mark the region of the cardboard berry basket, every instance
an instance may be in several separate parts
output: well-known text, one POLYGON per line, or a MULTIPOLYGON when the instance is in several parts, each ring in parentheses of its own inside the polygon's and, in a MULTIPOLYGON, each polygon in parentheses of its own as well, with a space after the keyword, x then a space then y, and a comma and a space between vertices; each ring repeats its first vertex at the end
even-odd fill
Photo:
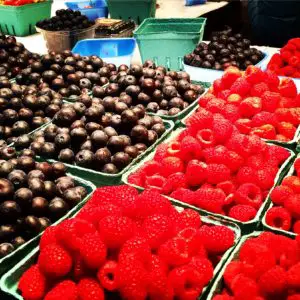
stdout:
MULTIPOLYGON (((164 120, 164 124, 166 128, 166 130, 160 138, 156 142, 146 149, 144 153, 140 154, 137 158, 133 159, 131 163, 121 171, 116 174, 109 174, 90 169, 80 167, 73 164, 64 163, 67 167, 69 172, 73 175, 82 178, 91 182, 97 186, 97 187, 107 185, 117 185, 121 183, 122 175, 139 162, 147 155, 152 152, 156 147, 159 144, 163 141, 174 128, 174 123, 170 121, 164 120)), ((57 162, 57 160, 53 159, 44 159, 47 161, 51 163, 57 162)), ((43 130, 46 128, 44 126, 43 130)))
MULTIPOLYGON (((26 255, 31 251, 37 246, 42 233, 40 233, 31 239, 11 253, 6 256, 0 260, 0 276, 2 275, 10 269, 26 255)), ((64 220, 73 216, 87 201, 90 197, 93 192, 96 188, 93 184, 83 179, 73 175, 68 172, 67 175, 74 178, 75 182, 78 186, 82 186, 86 188, 87 192, 87 196, 78 204, 74 207, 66 214, 60 219, 51 225, 56 225, 64 220)))
MULTIPOLYGON (((20 261, 2 277, 0 283, 0 287, 1 291, 2 291, 10 296, 9 300, 10 299, 14 299, 23 300, 23 297, 19 293, 17 288, 19 280, 22 275, 30 266, 36 262, 39 252, 39 248, 37 244, 36 245, 37 247, 30 252, 27 256, 20 261)), ((241 237, 241 232, 239 227, 235 224, 231 222, 225 221, 221 221, 212 217, 201 216, 202 224, 209 225, 223 225, 228 227, 234 231, 235 235, 235 244, 229 249, 224 253, 218 264, 214 267, 213 277, 210 282, 203 290, 201 296, 199 296, 198 300, 206 299, 206 297, 214 281, 214 280, 233 251, 238 244, 241 237)), ((183 209, 180 207, 175 207, 180 211, 183 209)))
MULTIPOLYGON (((266 219, 266 215, 268 211, 266 211, 263 217, 262 221, 263 229, 267 231, 270 231, 277 234, 281 234, 291 238, 295 238, 297 235, 297 234, 291 231, 288 231, 276 228, 267 224, 266 219)), ((294 173, 295 172, 294 165, 292 165, 292 166, 284 178, 282 178, 282 181, 285 177, 289 176, 292 176, 294 173)), ((274 207, 274 205, 271 200, 271 202, 270 205, 268 209, 268 210, 273 207, 274 207)), ((295 159, 300 158, 300 154, 299 153, 295 159)))
MULTIPOLYGON (((242 222, 227 216, 210 212, 206 210, 197 207, 183 202, 175 199, 168 196, 163 196, 171 200, 172 204, 186 208, 190 208, 196 210, 202 215, 208 216, 212 216, 223 221, 228 221, 236 224, 240 227, 243 234, 247 234, 257 229, 263 216, 270 206, 271 203, 270 194, 272 190, 275 186, 279 185, 291 166, 295 159, 295 153, 289 149, 287 149, 290 153, 289 157, 281 166, 274 180, 274 186, 270 190, 265 200, 259 209, 254 219, 247 222, 242 222)), ((155 152, 152 152, 151 154, 144 158, 136 165, 128 171, 122 176, 122 181, 126 184, 134 187, 139 190, 144 190, 144 188, 130 183, 128 181, 128 177, 135 172, 144 164, 148 161, 152 160, 154 156, 155 152)), ((169 142, 175 138, 181 132, 185 129, 181 127, 175 130, 164 142, 169 142)))

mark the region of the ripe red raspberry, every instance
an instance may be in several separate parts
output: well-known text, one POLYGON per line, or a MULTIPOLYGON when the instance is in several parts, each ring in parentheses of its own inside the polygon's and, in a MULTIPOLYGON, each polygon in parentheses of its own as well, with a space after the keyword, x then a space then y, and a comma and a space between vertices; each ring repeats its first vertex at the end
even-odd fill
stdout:
POLYGON ((143 170, 146 176, 150 176, 161 173, 160 172, 161 166, 160 161, 159 161, 155 159, 154 160, 146 162, 144 166, 143 165, 143 170))
POLYGON ((55 300, 59 299, 70 300, 77 300, 78 298, 78 290, 75 283, 73 281, 69 280, 64 280, 54 286, 47 294, 44 299, 45 300, 55 300))
POLYGON ((218 93, 218 98, 225 100, 231 95, 229 94, 233 94, 232 93, 229 89, 225 89, 227 90, 224 90, 218 93))
POLYGON ((249 134, 251 130, 252 121, 251 120, 246 118, 241 118, 243 119, 238 119, 234 124, 239 131, 240 133, 245 134, 249 134))
POLYGON ((116 275, 118 266, 117 262, 112 260, 109 260, 105 262, 105 263, 99 270, 97 274, 97 277, 103 288, 109 291, 113 291, 117 289, 118 288, 118 284, 116 280, 116 275))
POLYGON ((215 147, 210 147, 203 150, 203 153, 202 153, 206 163, 210 164, 211 163, 223 163, 227 158, 228 149, 222 145, 219 145, 215 147))
POLYGON ((271 90, 273 91, 277 89, 280 82, 279 77, 273 72, 268 70, 264 72, 265 78, 264 77, 264 82, 267 83, 270 89, 271 90))
POLYGON ((45 275, 56 279, 64 276, 70 272, 72 267, 72 258, 69 253, 58 244, 50 244, 40 251, 40 254, 38 260, 38 264, 41 271, 45 275))
POLYGON ((281 122, 277 124, 277 129, 279 133, 280 134, 284 136, 290 140, 292 140, 294 137, 296 133, 296 128, 293 124, 286 122, 281 122))
POLYGON ((294 168, 298 176, 300 176, 300 159, 299 158, 295 160, 294 164, 294 168))
POLYGON ((191 136, 187 136, 181 141, 180 148, 180 156, 183 161, 188 161, 192 159, 199 159, 201 156, 201 146, 197 139, 191 136))
POLYGON ((81 279, 78 284, 78 294, 80 299, 93 300, 103 300, 105 299, 104 292, 101 286, 100 285, 95 279, 91 278, 83 278, 85 279, 81 279))
POLYGON ((91 234, 86 234, 82 239, 82 243, 80 249, 80 253, 83 259, 85 264, 91 269, 97 269, 102 265, 106 258, 107 253, 107 249, 100 236, 98 233, 89 233, 91 234))
POLYGON ((247 81, 245 78, 241 77, 234 82, 230 89, 231 93, 235 93, 238 94, 243 97, 248 96, 246 95, 250 92, 251 86, 247 81))
POLYGON ((290 156, 290 153, 285 148, 275 145, 273 145, 268 147, 268 160, 272 159, 270 158, 276 159, 276 160, 279 166, 280 165, 290 156))
POLYGON ((38 265, 34 265, 32 266, 26 270, 21 277, 18 285, 18 289, 19 289, 23 298, 27 300, 39 300, 43 298, 46 292, 46 279, 42 273, 40 271, 38 265))
POLYGON ((282 184, 284 186, 286 186, 293 190, 294 193, 300 193, 300 178, 296 176, 287 176, 287 177, 283 179, 282 184))
MULTIPOLYGON (((233 300, 233 297, 232 297, 227 294, 223 294, 221 295, 217 295, 212 298, 212 300, 233 300)), ((256 299, 259 300, 261 299, 256 299)))
POLYGON ((263 139, 274 140, 276 139, 276 131, 275 127, 269 124, 265 124, 267 125, 263 125, 257 128, 255 128, 250 131, 250 135, 255 135, 263 139))
POLYGON ((241 274, 242 275, 237 275, 234 279, 231 285, 231 289, 232 289, 234 295, 234 299, 239 300, 250 300, 255 299, 255 298, 259 293, 259 289, 257 284, 254 280, 247 277, 241 274))
POLYGON ((225 194, 227 197, 230 194, 234 193, 236 189, 235 185, 232 181, 228 180, 229 181, 225 181, 218 184, 217 185, 216 187, 222 190, 225 194))
POLYGON ((241 167, 237 174, 236 178, 238 183, 242 184, 251 183, 255 183, 256 181, 253 175, 254 174, 256 173, 254 168, 246 166, 242 167, 241 167))
POLYGON ((236 94, 231 94, 227 99, 227 103, 232 104, 236 106, 238 106, 242 100, 242 97, 240 95, 236 94))
POLYGON ((179 237, 175 237, 175 238, 170 239, 159 247, 158 252, 159 257, 167 264, 170 266, 179 266, 187 264, 190 260, 191 258, 189 254, 189 247, 188 242, 184 239, 179 237))
POLYGON ((265 75, 263 71, 259 68, 251 65, 249 66, 248 66, 245 72, 246 77, 247 81, 251 84, 256 84, 264 80, 265 79, 265 75))
POLYGON ((78 254, 74 255, 72 272, 73 276, 73 277, 76 282, 80 280, 80 279, 90 275, 91 271, 91 270, 87 268, 86 264, 85 264, 83 259, 80 254, 79 252, 78 254))
POLYGON ((250 92, 251 96, 256 97, 261 97, 265 92, 269 91, 269 88, 267 84, 263 82, 261 82, 256 84, 252 87, 250 92))
POLYGON ((152 271, 149 273, 149 281, 148 292, 150 299, 157 300, 170 300, 174 299, 174 290, 171 284, 170 280, 168 280, 166 272, 165 274, 161 269, 157 269, 152 271))
POLYGON ((213 184, 217 184, 219 183, 227 180, 230 179, 230 169, 224 164, 208 164, 207 167, 207 182, 213 184))
POLYGON ((160 192, 162 191, 163 187, 166 182, 166 178, 160 175, 156 174, 157 175, 151 175, 153 176, 146 177, 145 183, 145 187, 148 188, 155 189, 160 192))
POLYGON ((207 211, 217 213, 222 213, 225 202, 226 195, 225 194, 221 189, 213 188, 208 188, 204 189, 203 187, 199 189, 194 193, 194 194, 192 202, 198 207, 207 211))
POLYGON ((216 94, 220 92, 225 88, 224 85, 223 83, 222 85, 222 81, 221 79, 217 79, 213 82, 212 89, 213 87, 213 92, 216 94))
POLYGON ((50 226, 46 228, 46 229, 42 235, 40 240, 40 244, 39 245, 40 249, 42 249, 46 246, 50 244, 57 243, 56 235, 57 229, 59 227, 55 226, 50 226))
POLYGON ((298 236, 300 233, 300 220, 299 220, 295 222, 293 226, 293 232, 297 234, 298 236))
POLYGON ((262 103, 260 98, 258 97, 247 97, 249 98, 245 98, 240 104, 239 107, 239 111, 240 115, 244 118, 250 118, 259 113, 262 109, 262 103))
POLYGON ((180 231, 177 235, 178 238, 182 238, 183 239, 187 242, 188 246, 188 252, 190 257, 192 257, 196 255, 203 257, 207 257, 207 254, 205 249, 201 242, 201 239, 197 229, 192 227, 186 227, 180 231))
POLYGON ((278 123, 278 121, 275 114, 268 112, 262 111, 253 116, 252 121, 252 127, 259 127, 264 125, 267 124, 273 125, 275 128, 278 123))
POLYGON ((262 202, 263 202, 262 193, 259 187, 252 183, 246 183, 241 185, 240 185, 235 194, 235 199, 238 204, 249 205, 257 209, 261 206, 262 202))
POLYGON ((180 201, 189 201, 186 203, 190 203, 189 199, 191 199, 193 193, 190 189, 180 188, 171 193, 170 197, 176 199, 180 201))
POLYGON ((179 157, 180 155, 180 144, 184 137, 188 136, 188 130, 183 130, 177 137, 177 139, 169 142, 168 144, 167 155, 166 157, 172 156, 179 157))
POLYGON ((229 121, 225 119, 214 119, 212 128, 216 142, 216 143, 221 144, 223 144, 231 135, 233 130, 233 126, 230 121, 229 121))
POLYGON ((300 194, 296 194, 288 197, 284 202, 284 206, 289 212, 292 216, 292 217, 296 219, 300 219, 300 207, 299 203, 300 199, 300 194))
POLYGON ((144 180, 145 174, 142 167, 133 173, 128 176, 128 183, 130 183, 130 184, 142 187, 144 187, 144 180))
POLYGON ((181 159, 177 157, 167 157, 162 160, 162 166, 159 173, 165 177, 167 177, 174 173, 181 172, 185 171, 184 170, 184 165, 181 159))
POLYGON ((199 214, 199 213, 192 209, 185 209, 184 211, 180 213, 180 215, 181 221, 184 227, 190 227, 198 229, 201 225, 201 218, 199 214))
POLYGON ((192 160, 188 163, 185 174, 186 182, 188 186, 197 186, 204 182, 206 179, 206 174, 207 166, 204 162, 200 162, 196 160, 192 160))
POLYGON ((204 246, 210 255, 211 254, 222 254, 234 245, 235 236, 234 232, 230 229, 224 226, 207 226, 205 225, 200 228, 199 233, 202 239, 204 246))
POLYGON ((203 148, 210 147, 214 146, 216 142, 215 135, 214 137, 214 132, 210 129, 202 129, 197 132, 196 137, 200 144, 203 148))
POLYGON ((206 258, 195 256, 191 259, 191 260, 189 264, 195 267, 197 271, 201 273, 203 277, 203 283, 205 287, 213 277, 213 270, 214 272, 213 266, 210 260, 206 258))
POLYGON ((288 97, 292 98, 297 96, 297 88, 294 82, 291 78, 283 78, 280 83, 278 87, 279 92, 282 96, 287 97, 288 97))
POLYGON ((225 269, 223 276, 225 284, 229 287, 231 287, 232 281, 233 283, 234 278, 240 274, 243 274, 243 263, 239 261, 233 261, 229 263, 225 269))
POLYGON ((241 71, 237 68, 233 67, 228 67, 230 68, 227 68, 223 75, 221 79, 222 85, 224 85, 225 88, 230 88, 235 81, 242 76, 242 75, 241 71))
POLYGON ((263 190, 270 190, 274 184, 274 179, 276 174, 270 169, 265 167, 257 171, 257 185, 263 190))
POLYGON ((287 300, 300 300, 300 294, 293 294, 295 295, 291 295, 287 297, 287 300))
POLYGON ((107 248, 112 249, 120 248, 125 242, 135 234, 136 229, 136 225, 133 220, 127 217, 123 216, 115 216, 111 215, 113 216, 108 216, 102 219, 99 223, 98 229, 100 234, 100 236, 107 248))
POLYGON ((257 211, 254 207, 249 205, 244 205, 240 204, 232 207, 229 212, 228 216, 232 218, 236 219, 242 222, 247 222, 255 218, 257 211))
POLYGON ((223 114, 224 117, 232 123, 233 123, 240 118, 239 110, 237 106, 233 104, 226 104, 225 107, 223 114))
POLYGON ((207 104, 211 99, 215 98, 215 95, 210 92, 208 92, 204 94, 199 98, 198 103, 200 107, 206 107, 207 104))
POLYGON ((155 156, 154 154, 153 160, 158 162, 163 161, 161 160, 167 156, 167 153, 168 145, 164 143, 161 143, 163 144, 158 145, 156 149, 155 156))
POLYGON ((206 106, 206 110, 214 114, 217 113, 222 113, 224 111, 226 102, 225 100, 218 98, 214 98, 209 101, 206 106))
POLYGON ((261 97, 262 103, 262 110, 267 111, 273 113, 278 107, 281 98, 280 94, 276 92, 267 91, 263 93, 261 97))
POLYGON ((291 225, 291 216, 290 214, 285 208, 281 207, 272 207, 267 211, 266 218, 266 223, 271 226, 279 229, 288 231, 290 229, 291 225))
POLYGON ((298 290, 300 286, 300 264, 298 261, 298 263, 291 267, 287 272, 287 283, 289 288, 298 290))
POLYGON ((212 124, 213 120, 213 114, 207 110, 203 108, 200 108, 186 120, 186 126, 192 128, 192 130, 193 130, 197 131, 201 129, 210 128, 212 124))
POLYGON ((282 267, 278 266, 275 266, 269 270, 262 275, 259 279, 258 284, 261 291, 266 295, 278 295, 282 293, 286 290, 287 285, 287 277, 286 272, 282 267))
POLYGON ((139 282, 132 282, 127 285, 120 288, 120 290, 121 298, 124 299, 140 300, 148 298, 147 297, 147 292, 146 288, 140 285, 139 282))
POLYGON ((166 179, 162 187, 162 192, 167 195, 180 188, 186 188, 187 186, 185 175, 184 173, 179 172, 171 175, 166 179))

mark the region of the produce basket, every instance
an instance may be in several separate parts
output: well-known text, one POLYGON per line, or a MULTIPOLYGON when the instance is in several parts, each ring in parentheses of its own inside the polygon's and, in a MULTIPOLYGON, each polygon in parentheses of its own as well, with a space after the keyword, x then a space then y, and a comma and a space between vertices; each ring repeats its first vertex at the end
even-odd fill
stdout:
MULTIPOLYGON (((0 260, 0 276, 4 274, 7 270, 11 269, 11 268, 34 248, 37 246, 42 233, 41 233, 36 236, 21 246, 11 253, 0 260)), ((88 194, 81 202, 74 207, 64 216, 53 224, 57 224, 70 217, 74 215, 85 203, 89 198, 92 193, 96 187, 91 183, 85 180, 67 173, 67 175, 73 177, 78 185, 83 186, 87 189, 88 194)))
POLYGON ((115 64, 117 67, 122 64, 130 65, 133 54, 136 44, 135 39, 131 38, 107 38, 103 39, 89 39, 78 42, 73 49, 72 52, 78 54, 82 56, 87 56, 96 55, 100 57, 104 62, 111 63, 115 64))
POLYGON ((109 9, 110 17, 116 19, 128 20, 129 19, 134 20, 138 25, 142 23, 144 19, 151 17, 155 17, 156 9, 156 0, 107 0, 107 4, 109 9))
POLYGON ((164 65, 166 68, 174 70, 181 70, 182 68, 183 58, 186 53, 192 52, 197 44, 201 41, 203 37, 206 18, 191 18, 187 19, 183 18, 179 18, 159 19, 149 18, 142 23, 134 33, 136 39, 138 44, 143 62, 149 59, 153 60, 158 65, 164 65))
POLYGON ((29 4, 21 6, 12 6, 0 5, 0 32, 11 35, 20 36, 25 36, 33 34, 36 32, 35 24, 39 21, 50 17, 51 11, 52 1, 49 0, 44 2, 29 4))
MULTIPOLYGON (((73 175, 82 178, 91 182, 97 186, 97 187, 107 185, 115 185, 121 183, 122 175, 139 162, 147 155, 152 152, 153 152, 157 145, 161 143, 174 128, 174 123, 169 121, 164 120, 164 123, 166 130, 164 134, 152 145, 145 150, 145 152, 140 155, 136 158, 125 168, 117 174, 108 174, 94 170, 83 168, 72 164, 64 163, 67 167, 69 172, 73 175)), ((58 160, 50 159, 45 160, 51 163, 55 162, 58 160)))
MULTIPOLYGON (((211 69, 204 68, 191 66, 183 63, 184 69, 190 76, 192 80, 197 80, 211 83, 222 76, 224 73, 224 71, 215 70, 211 69)), ((264 56, 264 58, 257 64, 255 65, 258 67, 262 67, 263 66, 265 61, 268 60, 269 55, 265 52, 263 52, 264 56)))
MULTIPOLYGON (((19 279, 22 275, 32 264, 36 262, 39 251, 39 247, 37 247, 10 270, 1 278, 0 285, 1 290, 8 294, 13 299, 17 299, 22 300, 23 298, 18 292, 17 288, 19 279)), ((214 281, 215 276, 219 273, 225 263, 239 241, 241 236, 240 229, 235 224, 228 222, 222 222, 211 217, 201 217, 202 223, 209 225, 224 225, 232 229, 235 233, 235 245, 231 248, 226 251, 220 261, 216 266, 213 274, 214 276, 210 283, 203 289, 202 294, 199 298, 204 300, 210 288, 214 281)))
POLYGON ((42 33, 43 37, 46 42, 47 48, 49 52, 51 51, 58 52, 62 52, 65 50, 71 50, 79 40, 94 38, 95 34, 96 25, 91 26, 91 27, 84 29, 69 31, 50 31, 44 30, 40 28, 37 28, 37 31, 42 33))
MULTIPOLYGON (((265 200, 259 209, 254 219, 247 222, 242 222, 227 216, 210 212, 206 210, 197 207, 183 202, 175 199, 168 196, 163 196, 170 200, 174 205, 180 206, 185 208, 189 208, 193 209, 197 211, 202 215, 208 216, 212 216, 216 218, 224 221, 228 221, 237 224, 241 229, 243 234, 247 234, 257 229, 258 225, 262 218, 265 213, 270 206, 271 202, 270 197, 271 190, 280 183, 288 171, 291 165, 294 161, 295 157, 294 153, 290 150, 288 150, 290 153, 290 157, 283 163, 278 172, 274 180, 274 186, 269 192, 265 200)), ((139 169, 143 165, 154 157, 155 153, 154 150, 151 154, 144 158, 137 164, 122 176, 122 182, 126 184, 134 187, 139 190, 144 190, 144 188, 130 183, 128 181, 128 177, 139 169)), ((184 128, 179 128, 172 132, 164 142, 168 142, 172 140, 182 132, 184 128)))

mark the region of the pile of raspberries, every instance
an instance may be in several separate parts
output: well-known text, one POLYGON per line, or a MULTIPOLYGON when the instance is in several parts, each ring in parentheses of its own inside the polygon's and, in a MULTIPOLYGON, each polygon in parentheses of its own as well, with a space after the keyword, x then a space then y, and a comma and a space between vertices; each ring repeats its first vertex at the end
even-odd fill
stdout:
POLYGON ((272 227, 287 231, 291 231, 297 234, 300 234, 300 159, 298 158, 294 164, 294 168, 295 174, 292 176, 288 176, 284 178, 280 186, 274 188, 271 193, 271 199, 274 206, 267 211, 266 218, 266 223, 272 227))
POLYGON ((199 106, 214 114, 220 114, 227 119, 238 128, 241 133, 249 135, 256 135, 264 139, 288 142, 294 138, 297 128, 300 123, 300 94, 297 96, 297 88, 293 80, 289 78, 279 79, 275 73, 270 71, 264 71, 254 66, 249 66, 245 72, 240 71, 234 67, 229 67, 220 79, 215 80, 211 88, 208 93, 199 99, 199 106))
POLYGON ((219 261, 224 253, 234 245, 235 239, 235 232, 226 226, 207 224, 202 224, 199 214, 193 210, 189 209, 178 212, 165 197, 161 196, 157 191, 147 190, 140 194, 134 188, 125 185, 98 188, 89 201, 75 218, 64 221, 58 225, 47 228, 41 238, 39 256, 36 264, 30 267, 22 276, 19 282, 19 290, 25 300, 102 300, 114 295, 129 300, 171 300, 175 299, 186 300, 197 299, 203 289, 212 279, 214 267, 219 261))
POLYGON ((228 216, 234 219, 244 222, 252 220, 263 203, 274 184, 274 180, 281 165, 290 156, 289 151, 276 145, 268 144, 255 135, 249 135, 241 134, 231 122, 219 114, 200 108, 198 112, 192 115, 187 121, 187 128, 169 142, 159 145, 152 160, 148 161, 139 169, 128 177, 128 182, 141 187, 155 189, 161 193, 191 205, 210 212, 228 216))
POLYGON ((296 300, 300 299, 299 288, 300 290, 300 250, 299 239, 293 240, 287 237, 268 232, 264 232, 257 237, 247 239, 240 249, 238 258, 228 264, 223 275, 223 289, 219 295, 214 296, 213 300, 273 300, 277 299, 284 300, 296 300))
POLYGON ((286 76, 296 78, 300 78, 300 38, 294 38, 289 40, 287 44, 282 48, 281 48, 279 53, 274 54, 267 65, 267 69, 272 71, 281 76, 286 76))

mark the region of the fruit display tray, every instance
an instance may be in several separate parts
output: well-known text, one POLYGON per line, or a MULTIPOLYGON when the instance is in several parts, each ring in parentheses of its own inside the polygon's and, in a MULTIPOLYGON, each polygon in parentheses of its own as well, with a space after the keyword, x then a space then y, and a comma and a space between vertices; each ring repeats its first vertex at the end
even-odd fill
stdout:
MULTIPOLYGON (((263 217, 262 222, 263 228, 264 230, 273 232, 277 234, 281 234, 287 236, 291 238, 294 238, 298 235, 292 232, 276 228, 275 228, 271 226, 266 223, 266 217, 267 211, 266 211, 263 217)), ((288 173, 282 179, 282 181, 285 177, 293 175, 295 170, 294 168, 294 164, 293 164, 288 173)), ((268 209, 268 210, 274 206, 271 200, 271 203, 268 209)), ((300 154, 298 154, 295 159, 300 158, 300 154)))
MULTIPOLYGON (((283 163, 278 172, 274 180, 274 186, 270 190, 264 202, 259 209, 254 219, 247 222, 242 222, 234 219, 230 217, 214 213, 208 211, 172 198, 168 196, 163 196, 167 198, 175 205, 193 209, 197 211, 202 215, 208 216, 212 216, 223 221, 231 222, 237 224, 241 229, 243 234, 247 234, 257 229, 258 226, 263 216, 270 206, 271 202, 270 198, 270 194, 272 190, 275 186, 279 185, 291 166, 294 161, 296 156, 292 150, 287 149, 290 153, 289 158, 283 163)), ((155 152, 152 152, 151 154, 145 157, 141 161, 128 171, 122 176, 122 182, 126 184, 134 187, 139 190, 144 190, 144 188, 130 183, 128 181, 128 177, 133 173, 139 169, 142 165, 151 160, 154 156, 155 152)), ((186 128, 179 128, 174 131, 166 138, 164 142, 168 142, 172 140, 182 132, 186 128)))
MULTIPOLYGON (((164 65, 166 68, 174 70, 181 70, 182 68, 183 58, 186 53, 192 52, 196 45, 203 39, 204 29, 206 22, 206 18, 200 18, 190 19, 180 18, 160 19, 148 18, 142 23, 134 33, 134 36, 137 41, 143 62, 149 59, 153 60, 158 65, 164 65)), ((197 80, 201 82, 205 80, 197 80)))
MULTIPOLYGON (((145 150, 145 152, 141 154, 136 158, 126 167, 123 170, 116 174, 108 174, 94 170, 80 167, 72 164, 64 163, 67 167, 69 172, 73 175, 82 178, 91 182, 98 187, 106 185, 115 185, 121 183, 122 176, 136 164, 138 163, 146 156, 150 153, 153 152, 157 145, 161 143, 169 134, 173 129, 175 125, 172 121, 163 120, 164 124, 166 128, 166 130, 160 138, 152 145, 145 150)), ((53 159, 44 159, 50 163, 58 162, 57 160, 53 159)))
MULTIPOLYGON (((0 276, 10 269, 19 261, 33 249, 37 246, 42 233, 39 234, 18 248, 17 249, 0 260, 0 276)), ((68 172, 67 175, 74 178, 77 184, 86 188, 88 193, 86 197, 78 204, 74 207, 65 215, 60 219, 53 224, 53 226, 72 216, 79 210, 80 210, 87 201, 93 192, 97 188, 93 184, 83 179, 73 175, 68 172)))
MULTIPOLYGON (((207 82, 211 83, 217 79, 219 79, 224 73, 224 71, 217 70, 204 68, 191 66, 186 64, 183 64, 184 70, 190 75, 192 80, 195 80, 207 82)), ((265 63, 269 58, 269 57, 268 53, 264 52, 263 51, 264 57, 258 64, 254 65, 263 69, 263 67, 265 63)))
MULTIPOLYGON (((20 261, 10 270, 1 278, 0 285, 1 290, 5 292, 14 299, 23 300, 23 298, 18 292, 17 288, 19 279, 24 272, 34 263, 35 263, 39 252, 39 247, 36 247, 24 258, 20 261)), ((202 294, 198 299, 205 299, 216 277, 219 273, 229 257, 234 250, 239 241, 241 237, 241 232, 238 226, 231 222, 225 221, 221 221, 213 217, 201 216, 202 223, 209 225, 224 225, 232 229, 235 233, 235 242, 234 246, 227 250, 224 254, 222 258, 216 266, 213 274, 213 278, 207 286, 203 289, 202 294)), ((178 207, 179 211, 183 208, 178 207)))

